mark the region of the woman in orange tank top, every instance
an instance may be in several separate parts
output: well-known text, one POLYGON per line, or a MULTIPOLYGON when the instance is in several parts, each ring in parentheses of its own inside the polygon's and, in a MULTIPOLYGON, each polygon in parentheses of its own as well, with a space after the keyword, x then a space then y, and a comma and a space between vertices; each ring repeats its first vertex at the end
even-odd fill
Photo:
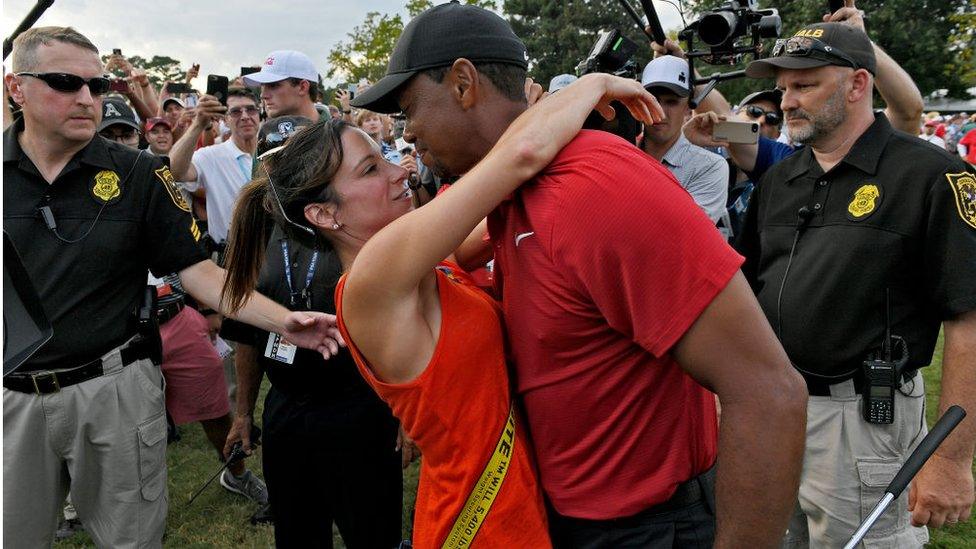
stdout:
POLYGON ((335 248, 347 273, 336 290, 339 327, 365 379, 389 405, 424 455, 416 504, 414 543, 415 547, 549 547, 543 500, 530 457, 527 437, 512 400, 505 360, 500 309, 456 264, 444 261, 502 199, 547 165, 576 134, 594 107, 606 112, 611 98, 623 102, 638 120, 661 119, 658 105, 639 83, 605 75, 589 75, 524 112, 509 127, 488 154, 446 193, 423 207, 414 210, 405 170, 384 160, 377 145, 366 134, 341 122, 320 122, 292 136, 288 144, 265 163, 266 175, 244 187, 234 215, 224 298, 231 307, 239 307, 259 274, 265 233, 275 221, 294 237, 335 248))

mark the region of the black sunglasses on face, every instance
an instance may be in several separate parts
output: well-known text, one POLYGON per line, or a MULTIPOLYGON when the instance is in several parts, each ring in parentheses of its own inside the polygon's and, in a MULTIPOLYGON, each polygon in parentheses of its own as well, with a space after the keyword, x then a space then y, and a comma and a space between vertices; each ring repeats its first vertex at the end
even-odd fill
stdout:
POLYGON ((127 129, 115 131, 109 128, 99 132, 101 136, 107 139, 116 141, 123 140, 130 140, 136 137, 138 134, 135 129, 127 129))
POLYGON ((111 84, 110 79, 103 77, 95 77, 87 80, 79 76, 67 73, 45 73, 21 72, 15 74, 18 76, 30 76, 44 81, 48 86, 57 91, 67 93, 73 93, 78 91, 86 84, 89 88, 90 93, 94 96, 99 96, 108 92, 111 84))
POLYGON ((769 125, 778 125, 781 121, 781 116, 774 112, 768 112, 756 105, 749 105, 745 107, 745 111, 748 116, 752 118, 757 119, 764 116, 765 118, 765 122, 769 125))
POLYGON ((855 70, 861 68, 852 58, 842 51, 813 38, 802 36, 796 36, 786 39, 780 39, 776 41, 772 50, 772 57, 786 56, 795 57, 809 57, 826 61, 842 61, 855 70))

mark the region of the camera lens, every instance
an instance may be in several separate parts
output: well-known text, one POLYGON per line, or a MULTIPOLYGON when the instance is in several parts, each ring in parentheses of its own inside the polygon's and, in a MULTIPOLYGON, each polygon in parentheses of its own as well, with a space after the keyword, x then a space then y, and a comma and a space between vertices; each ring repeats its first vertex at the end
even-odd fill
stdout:
POLYGON ((698 32, 699 36, 703 42, 710 46, 714 47, 719 46, 731 38, 733 32, 736 28, 738 24, 738 17, 733 13, 725 11, 719 11, 706 14, 699 20, 698 32))
POLYGON ((752 133, 757 133, 759 128, 758 126, 759 125, 754 123, 751 127, 752 133))

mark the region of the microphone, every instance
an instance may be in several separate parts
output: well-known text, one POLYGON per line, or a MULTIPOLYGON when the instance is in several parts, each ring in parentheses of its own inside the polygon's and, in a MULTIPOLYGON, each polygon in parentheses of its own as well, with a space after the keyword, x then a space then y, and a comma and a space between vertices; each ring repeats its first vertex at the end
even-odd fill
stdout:
POLYGON ((804 228, 814 216, 814 212, 810 208, 806 206, 801 206, 796 213, 797 217, 797 230, 804 228))
POLYGON ((57 227, 55 219, 52 211, 50 207, 45 205, 39 208, 41 214, 48 229, 56 233, 57 231, 57 227))

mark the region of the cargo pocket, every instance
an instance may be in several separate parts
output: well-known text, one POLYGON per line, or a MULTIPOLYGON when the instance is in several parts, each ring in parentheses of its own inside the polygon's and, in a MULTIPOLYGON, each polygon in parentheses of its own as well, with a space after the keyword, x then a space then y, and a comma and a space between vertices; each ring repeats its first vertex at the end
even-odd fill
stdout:
MULTIPOLYGON (((884 495, 885 490, 902 465, 898 459, 882 460, 857 460, 857 467, 860 480, 860 495, 861 521, 867 518, 884 495)), ((907 499, 904 493, 892 502, 865 537, 865 545, 870 546, 869 541, 881 538, 889 538, 908 526, 907 499)))
POLYGON ((158 416, 139 425, 138 429, 139 443, 139 462, 141 495, 145 501, 155 501, 161 494, 166 482, 165 459, 167 427, 165 413, 158 416))

